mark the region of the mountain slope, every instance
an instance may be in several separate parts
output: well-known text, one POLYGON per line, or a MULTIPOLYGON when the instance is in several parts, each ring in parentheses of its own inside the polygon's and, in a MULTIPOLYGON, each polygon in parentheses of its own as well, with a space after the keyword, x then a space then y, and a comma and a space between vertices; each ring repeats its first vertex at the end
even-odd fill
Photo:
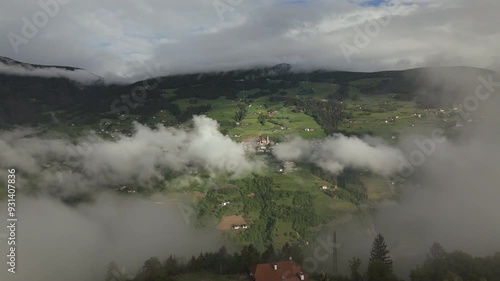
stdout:
POLYGON ((248 91, 259 90, 248 97, 268 96, 277 100, 285 101, 278 94, 284 91, 301 88, 302 82, 338 85, 322 93, 316 98, 341 99, 336 93, 338 87, 348 90, 355 86, 358 94, 373 95, 390 93, 396 95, 402 100, 415 100, 422 106, 429 107, 450 106, 463 92, 473 93, 473 84, 467 86, 481 74, 485 75, 492 72, 487 70, 464 67, 425 68, 400 71, 386 71, 370 73, 362 73, 338 71, 318 71, 303 73, 292 72, 290 65, 283 64, 272 67, 256 69, 168 76, 134 83, 129 85, 105 85, 97 76, 94 83, 83 84, 73 79, 69 74, 90 73, 82 69, 62 66, 46 66, 22 63, 5 57, 0 58, 0 127, 8 127, 16 125, 38 125, 51 123, 55 114, 62 122, 85 122, 90 123, 103 117, 115 118, 124 113, 136 115, 153 115, 166 108, 175 116, 184 115, 176 121, 185 121, 191 113, 203 113, 194 103, 186 113, 175 102, 179 99, 192 99, 215 100, 224 95, 229 100, 238 100, 248 91), (132 97, 136 89, 144 90, 143 85, 154 85, 145 90, 144 99, 136 100, 132 97), (441 81, 436 77, 444 77, 447 81, 441 81), (176 93, 169 96, 168 92, 176 93))

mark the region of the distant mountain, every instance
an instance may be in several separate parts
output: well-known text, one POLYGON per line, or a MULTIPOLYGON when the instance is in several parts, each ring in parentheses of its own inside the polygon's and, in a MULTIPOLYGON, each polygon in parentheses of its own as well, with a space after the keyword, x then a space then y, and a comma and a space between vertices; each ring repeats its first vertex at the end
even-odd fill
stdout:
POLYGON ((53 78, 67 78, 83 85, 96 84, 101 84, 105 81, 101 77, 90 72, 84 69, 74 67, 32 64, 21 62, 5 57, 0 57, 0 75, 7 76, 27 76, 53 78))
MULTIPOLYGON (((290 64, 282 64, 272 67, 244 70, 176 75, 141 81, 128 85, 105 85, 101 78, 83 69, 65 66, 48 66, 24 63, 0 56, 0 128, 18 125, 36 125, 49 123, 55 113, 59 119, 64 120, 84 115, 86 120, 98 120, 103 116, 111 116, 112 103, 122 100, 123 95, 130 96, 134 87, 148 84, 157 86, 148 89, 146 99, 140 108, 129 107, 132 114, 142 115, 153 114, 161 109, 172 108, 172 100, 163 95, 166 89, 175 89, 176 98, 198 98, 212 100, 224 95, 229 99, 236 99, 236 94, 242 91, 261 89, 260 95, 271 95, 287 88, 300 87, 301 81, 341 84, 347 85, 354 81, 365 79, 377 79, 381 82, 360 87, 361 94, 375 94, 390 93, 398 95, 404 100, 420 99, 422 106, 438 106, 442 104, 449 104, 456 99, 457 92, 464 92, 465 81, 475 81, 479 73, 486 74, 492 71, 466 67, 425 68, 400 71, 387 71, 368 73, 333 71, 292 72, 290 64), (438 74, 446 78, 447 84, 436 78, 438 74), (83 83, 77 79, 83 77, 92 83, 83 83)), ((173 112, 180 114, 174 107, 173 112)), ((473 88, 469 91, 473 93, 473 88)))
POLYGON ((39 65, 20 62, 6 57, 0 57, 0 127, 24 124, 38 124, 46 122, 49 120, 48 112, 57 110, 72 109, 77 105, 88 99, 88 95, 84 94, 92 89, 100 89, 104 87, 103 79, 83 69, 73 67, 61 66, 53 66, 39 65))
POLYGON ((0 56, 0 63, 2 63, 9 66, 19 66, 23 67, 27 69, 44 68, 58 68, 72 71, 79 70, 84 70, 82 69, 73 67, 63 66, 40 65, 20 62, 7 57, 4 57, 0 56))

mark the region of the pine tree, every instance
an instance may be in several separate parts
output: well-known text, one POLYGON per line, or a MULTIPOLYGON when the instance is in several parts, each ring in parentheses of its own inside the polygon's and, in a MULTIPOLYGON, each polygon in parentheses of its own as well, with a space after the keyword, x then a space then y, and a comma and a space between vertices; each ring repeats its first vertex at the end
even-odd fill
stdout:
POLYGON ((292 248, 288 242, 286 242, 283 246, 281 250, 281 258, 284 260, 288 260, 292 255, 292 248))
POLYGON ((271 243, 262 254, 261 259, 264 262, 272 262, 276 261, 276 253, 273 245, 271 243))
POLYGON ((167 276, 175 276, 181 273, 181 266, 179 262, 174 256, 170 255, 164 264, 164 268, 167 274, 167 276))
POLYGON ((388 271, 392 273, 393 269, 393 262, 389 255, 389 250, 387 250, 387 246, 385 242, 384 237, 380 234, 378 234, 373 243, 369 261, 372 263, 375 261, 380 261, 384 263, 388 271))
POLYGON ((349 262, 349 266, 351 273, 351 280, 354 281, 360 281, 362 280, 362 276, 359 272, 359 269, 361 265, 361 259, 357 257, 353 257, 347 262, 349 262))

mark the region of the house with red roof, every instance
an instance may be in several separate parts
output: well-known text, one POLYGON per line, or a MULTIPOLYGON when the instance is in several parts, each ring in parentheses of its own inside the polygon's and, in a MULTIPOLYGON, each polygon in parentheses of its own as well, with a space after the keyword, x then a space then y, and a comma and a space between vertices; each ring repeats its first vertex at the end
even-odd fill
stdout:
POLYGON ((304 270, 299 264, 294 261, 285 261, 283 262, 268 263, 262 264, 258 264, 250 268, 250 274, 251 278, 255 281, 310 281, 308 274, 304 270))

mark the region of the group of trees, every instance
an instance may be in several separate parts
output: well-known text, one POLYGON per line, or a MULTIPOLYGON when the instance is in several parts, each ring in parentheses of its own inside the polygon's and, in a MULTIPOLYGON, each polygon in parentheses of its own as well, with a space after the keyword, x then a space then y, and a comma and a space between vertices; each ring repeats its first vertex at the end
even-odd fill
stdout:
POLYGON ((357 205, 368 200, 368 196, 366 187, 363 183, 360 178, 360 171, 355 169, 347 168, 339 175, 334 175, 320 168, 315 166, 311 166, 311 172, 315 175, 324 180, 331 183, 335 183, 339 189, 335 190, 324 190, 325 194, 331 197, 350 202, 357 205))
POLYGON ((234 120, 237 122, 241 122, 245 117, 247 113, 247 109, 245 105, 240 105, 239 110, 235 112, 234 120))
POLYGON ((297 99, 289 100, 286 105, 294 105, 298 111, 302 111, 307 114, 314 118, 317 123, 322 126, 322 127, 327 134, 331 134, 335 132, 338 125, 341 121, 348 117, 348 114, 345 110, 345 104, 342 103, 336 100, 322 100, 310 98, 311 99, 297 99))
POLYGON ((251 205, 256 208, 248 211, 260 210, 259 220, 253 223, 251 230, 244 233, 245 237, 249 239, 257 238, 256 236, 262 235, 263 241, 267 243, 272 243, 272 231, 276 226, 277 219, 284 222, 291 222, 293 230, 300 234, 303 239, 309 236, 309 228, 320 224, 320 218, 316 213, 314 208, 311 208, 313 200, 312 196, 306 192, 293 192, 285 190, 281 190, 274 188, 274 180, 270 177, 263 177, 259 176, 248 182, 246 187, 251 192, 255 194, 254 198, 247 198, 248 202, 254 200, 258 203, 251 205), (275 202, 289 196, 293 196, 292 205, 278 204, 275 202), (257 224, 257 228, 252 227, 257 224))
POLYGON ((349 96, 349 84, 346 82, 340 82, 339 85, 338 89, 333 93, 330 96, 329 94, 329 98, 334 99, 341 101, 347 99, 349 96))
POLYGON ((252 245, 244 246, 239 252, 229 253, 225 247, 221 247, 217 252, 211 252, 201 253, 197 256, 193 256, 187 260, 173 256, 169 256, 163 263, 158 257, 152 257, 145 261, 143 265, 134 277, 128 276, 113 262, 109 264, 106 276, 104 281, 174 281, 180 274, 195 273, 199 272, 226 275, 230 275, 235 274, 246 275, 251 266, 261 263, 273 262, 287 260, 291 257, 299 262, 302 262, 302 250, 296 245, 290 245, 287 243, 279 250, 275 250, 274 246, 270 245, 262 252, 252 245))
POLYGON ((495 253, 493 256, 481 257, 474 257, 461 251, 455 251, 448 254, 440 244, 436 243, 431 247, 430 252, 422 265, 411 271, 410 276, 410 281, 425 281, 444 280, 461 281, 476 280, 481 281, 500 280, 500 252, 495 253))
POLYGON ((268 176, 257 176, 252 178, 240 180, 234 183, 240 188, 229 188, 213 189, 208 191, 206 196, 201 199, 197 204, 198 216, 213 215, 220 218, 226 213, 235 211, 232 206, 239 206, 243 205, 242 213, 249 214, 258 215, 258 219, 250 221, 251 227, 238 233, 238 239, 244 242, 250 242, 264 244, 272 243, 274 238, 273 231, 276 230, 278 221, 287 222, 292 223, 293 233, 297 233, 302 238, 307 238, 311 233, 309 229, 320 224, 320 217, 312 207, 314 198, 309 192, 297 191, 281 190, 274 182, 273 178, 268 176), (221 208, 219 204, 226 201, 231 201, 230 207, 221 208), (286 197, 292 197, 292 203, 286 203, 281 200, 286 197))
MULTIPOLYGON (((409 277, 411 281, 493 281, 500 280, 500 251, 491 256, 481 257, 474 257, 462 251, 447 252, 439 243, 434 243, 431 247, 426 259, 423 264, 418 266, 410 272, 409 277)), ((335 276, 323 273, 318 273, 314 274, 317 280, 322 281, 394 281, 400 280, 393 274, 393 262, 389 255, 389 251, 383 237, 379 234, 376 238, 373 243, 368 266, 364 275, 360 273, 361 260, 355 257, 349 260, 350 273, 349 277, 339 275, 335 276)))
MULTIPOLYGON (((126 276, 114 262, 110 264, 104 281, 175 281, 179 275, 190 273, 208 273, 224 275, 247 275, 249 267, 261 263, 267 263, 287 260, 291 257, 300 264, 304 261, 303 248, 298 245, 286 244, 277 251, 271 243, 262 251, 251 245, 244 246, 239 252, 229 253, 225 247, 220 248, 217 252, 202 253, 187 260, 171 256, 162 262, 159 258, 153 257, 147 260, 135 276, 126 276)), ((411 281, 493 281, 500 280, 500 252, 483 258, 473 257, 461 251, 446 252, 440 244, 436 243, 430 248, 430 252, 423 264, 412 270, 409 277, 411 281)), ((323 272, 309 272, 311 280, 320 281, 396 281, 401 280, 393 272, 393 262, 383 236, 379 233, 373 242, 367 267, 365 273, 361 272, 362 260, 354 256, 349 261, 350 272, 348 276, 338 274, 334 275, 323 272)))
MULTIPOLYGON (((244 246, 239 252, 229 253, 225 247, 221 247, 217 252, 211 252, 201 253, 197 256, 193 256, 187 260, 173 256, 169 256, 163 263, 158 257, 154 257, 147 259, 135 276, 131 277, 122 272, 117 265, 113 262, 109 264, 106 276, 104 281, 175 281, 178 276, 182 274, 200 272, 224 275, 235 274, 244 275, 248 273, 249 267, 261 263, 267 263, 288 260, 291 258, 300 264, 304 261, 303 248, 295 244, 291 245, 287 243, 280 250, 276 250, 272 244, 268 245, 262 252, 252 245, 244 246)), ((335 276, 323 273, 311 273, 315 280, 322 281, 336 280, 355 281, 388 281, 397 280, 392 273, 392 261, 388 255, 389 251, 387 249, 383 238, 380 234, 375 240, 372 250, 370 261, 367 272, 364 277, 358 272, 362 261, 358 258, 354 258, 349 261, 351 270, 351 277, 335 276)))
POLYGON ((323 272, 317 273, 313 273, 312 276, 316 281, 398 281, 398 279, 393 272, 393 262, 389 254, 390 253, 385 242, 384 237, 380 234, 378 234, 373 242, 368 265, 364 275, 360 271, 362 261, 358 257, 354 257, 349 260, 350 276, 338 275, 340 274, 334 275, 323 272))
POLYGON ((185 109, 185 110, 181 112, 177 115, 175 115, 179 123, 181 123, 185 122, 189 120, 195 115, 201 115, 206 113, 212 110, 212 106, 211 104, 207 104, 205 105, 190 106, 185 109))

